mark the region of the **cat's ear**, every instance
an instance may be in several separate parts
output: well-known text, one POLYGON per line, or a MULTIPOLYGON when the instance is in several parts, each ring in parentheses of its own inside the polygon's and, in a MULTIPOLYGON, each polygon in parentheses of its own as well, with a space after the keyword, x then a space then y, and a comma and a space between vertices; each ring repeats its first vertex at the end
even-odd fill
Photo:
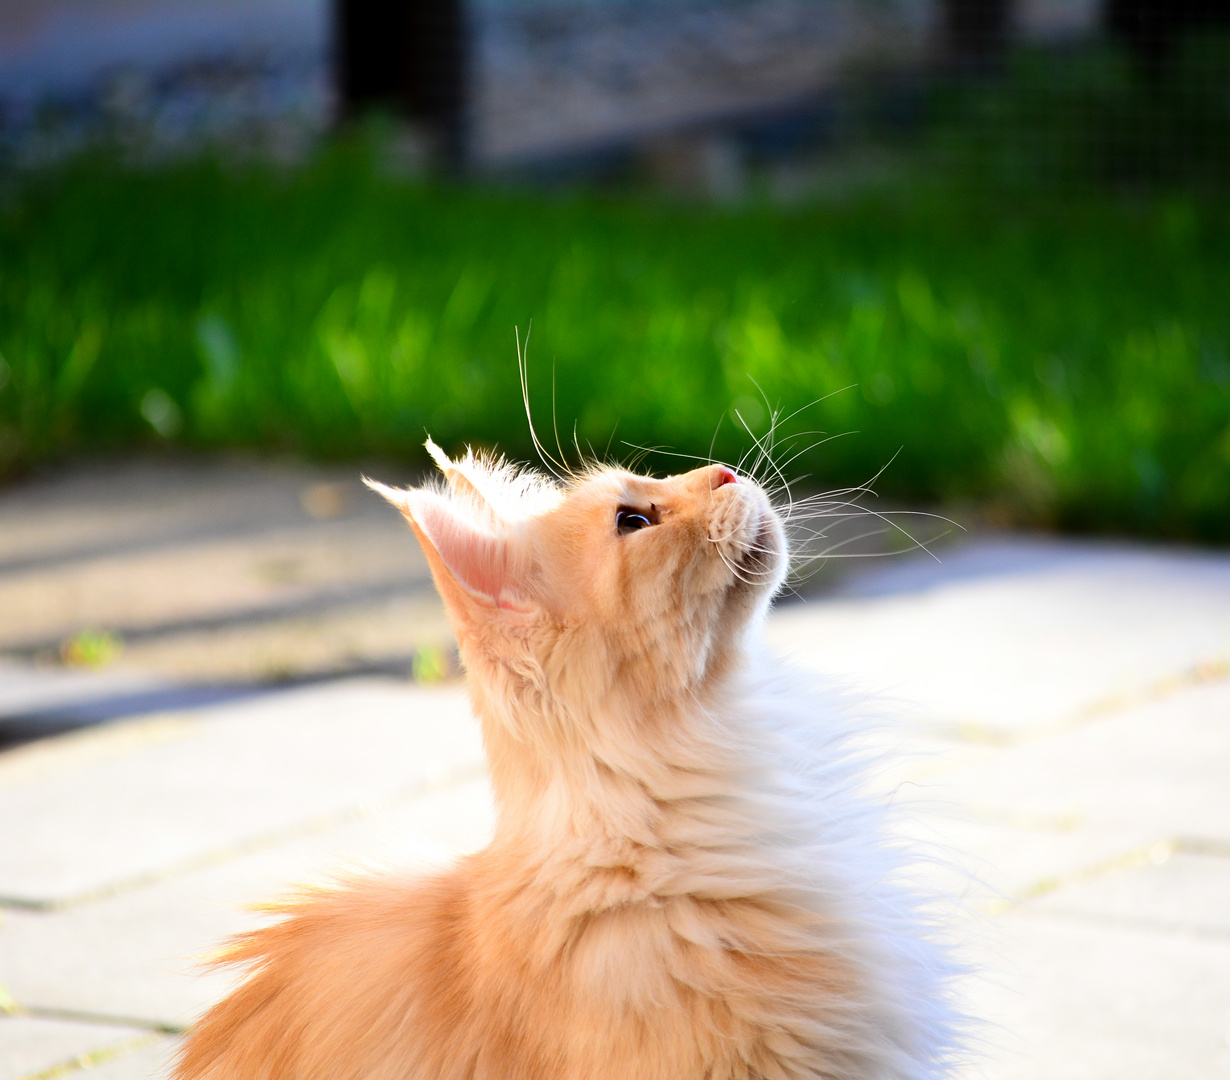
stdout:
POLYGON ((511 539, 493 534, 475 523, 457 508, 447 496, 428 490, 415 489, 397 490, 364 477, 366 485, 383 496, 404 514, 421 543, 443 597, 451 606, 465 608, 474 603, 514 615, 529 615, 536 609, 525 586, 529 573, 528 560, 524 559, 511 539))

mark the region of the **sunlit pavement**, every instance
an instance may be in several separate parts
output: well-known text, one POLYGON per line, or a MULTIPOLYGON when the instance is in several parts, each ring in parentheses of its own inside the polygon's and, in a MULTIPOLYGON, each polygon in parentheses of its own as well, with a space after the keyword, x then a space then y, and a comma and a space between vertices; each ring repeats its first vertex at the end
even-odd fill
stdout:
MULTIPOLYGON (((113 655, 102 656, 108 677, 126 676, 149 689, 158 684, 224 687, 372 672, 399 674, 409 671, 417 652, 451 640, 422 556, 399 515, 360 483, 358 468, 173 458, 67 470, 48 479, 0 490, 0 654, 29 661, 54 660, 83 640, 86 653, 113 639, 113 655)), ((372 465, 371 474, 392 484, 408 480, 391 466, 372 465)))
MULTIPOLYGON (((416 685, 404 675, 417 655, 448 640, 413 543, 380 506, 370 515, 347 478, 286 465, 283 470, 236 467, 184 477, 181 465, 110 488, 80 477, 0 495, 0 633, 10 658, 0 665, 0 714, 23 736, 87 720, 106 721, 0 751, 0 1080, 73 1075, 132 1080, 159 1075, 181 1029, 228 985, 195 965, 226 936, 254 923, 242 906, 354 866, 428 867, 484 842, 491 820, 478 737, 458 682, 416 685), (97 671, 51 665, 52 655, 106 648, 105 631, 124 649, 97 671), (250 680, 269 673, 323 681, 279 686, 250 680), (88 620, 98 639, 76 640, 88 620)), ((966 1076, 1001 1080, 1218 1080, 1230 1075, 1230 556, 1098 543, 990 536, 948 549, 939 563, 920 555, 882 561, 817 598, 782 605, 768 627, 774 647, 870 696, 869 711, 892 722, 882 738, 898 756, 876 779, 902 808, 903 828, 940 858, 924 872, 952 894, 950 929, 976 970, 963 989, 979 1045, 966 1076)))

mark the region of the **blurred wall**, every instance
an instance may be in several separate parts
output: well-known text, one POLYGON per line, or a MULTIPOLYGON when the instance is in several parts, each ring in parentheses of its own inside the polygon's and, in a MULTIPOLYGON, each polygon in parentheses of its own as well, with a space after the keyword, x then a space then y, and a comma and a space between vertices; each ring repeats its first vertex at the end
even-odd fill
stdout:
POLYGON ((329 47, 329 0, 0 0, 0 94, 34 98, 48 94, 71 94, 91 84, 109 70, 124 67, 155 70, 203 59, 225 59, 272 54, 321 54, 329 47))
MULTIPOLYGON (((326 52, 331 31, 330 0, 0 0, 0 93, 36 96, 50 92, 72 92, 119 65, 153 69, 201 58, 264 52, 326 52)), ((1031 37, 1081 33, 1096 24, 1100 0, 1017 0, 1017 26, 1031 37)), ((623 7, 693 9, 724 6, 700 0, 646 0, 631 6, 624 0, 472 0, 471 6, 481 21, 485 13, 573 11, 623 7)), ((829 20, 849 22, 839 9, 862 11, 874 23, 906 24, 918 28, 929 21, 930 0, 803 0, 805 6, 827 10, 829 20)), ((773 0, 761 0, 750 7, 774 8, 773 0)))
MULTIPOLYGON (((616 145, 815 99, 855 61, 914 62, 934 47, 942 0, 464 0, 470 55, 464 64, 468 139, 474 161, 499 164, 616 145)), ((0 0, 0 128, 29 130, 34 104, 50 95, 87 114, 100 102, 125 98, 107 89, 124 72, 161 79, 161 90, 142 90, 149 114, 172 118, 186 133, 204 130, 225 112, 201 102, 228 97, 246 77, 250 101, 243 116, 305 114, 318 131, 335 114, 331 94, 335 2, 379 13, 397 2, 430 10, 431 0, 0 0), (190 77, 193 66, 258 65, 264 75, 190 77), (196 125, 175 118, 194 109, 209 117, 196 125)), ((1103 0, 1012 0, 1012 33, 1035 39, 1081 35, 1097 25, 1103 0)))
POLYGON ((1092 32, 1099 24, 1102 14, 1102 0, 1016 0, 1016 9, 1015 19, 1018 30, 1027 37, 1038 39, 1050 39, 1083 35, 1092 32))
MULTIPOLYGON (((870 61, 884 67, 925 63, 938 43, 942 0, 470 0, 474 29, 473 150, 476 160, 497 163, 567 152, 568 148, 620 143, 815 100, 855 65, 870 61)), ((1101 0, 1013 0, 1009 33, 1032 40, 1063 40, 1092 32, 1099 24, 1101 0)))

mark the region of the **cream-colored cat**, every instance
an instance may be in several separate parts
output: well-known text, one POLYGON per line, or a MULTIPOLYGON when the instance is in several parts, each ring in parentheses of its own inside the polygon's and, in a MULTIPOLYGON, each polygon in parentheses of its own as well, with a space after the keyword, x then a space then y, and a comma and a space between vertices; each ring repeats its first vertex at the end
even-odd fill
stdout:
POLYGON ((186 1043, 175 1075, 182 1080, 915 1080, 945 1076, 952 1037, 943 952, 926 939, 913 896, 898 881, 901 859, 883 840, 881 811, 859 794, 860 771, 841 712, 822 694, 779 669, 762 653, 757 632, 788 563, 782 523, 758 485, 717 464, 663 480, 600 467, 563 484, 471 454, 454 463, 429 443, 448 487, 396 491, 372 482, 411 522, 453 620, 487 751, 499 819, 491 845, 434 878, 364 878, 286 903, 281 921, 238 940, 226 959, 250 968, 245 982, 201 1020, 186 1043))

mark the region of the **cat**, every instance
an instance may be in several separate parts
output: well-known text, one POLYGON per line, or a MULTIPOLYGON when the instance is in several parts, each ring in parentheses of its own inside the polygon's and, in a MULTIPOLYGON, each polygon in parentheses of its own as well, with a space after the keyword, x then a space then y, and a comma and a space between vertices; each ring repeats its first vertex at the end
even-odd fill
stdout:
POLYGON ((366 481, 404 514, 424 551, 456 632, 487 754, 498 819, 490 846, 432 877, 361 877, 281 904, 281 920, 238 938, 221 961, 246 967, 246 980, 193 1027, 174 1069, 178 1080, 935 1080, 950 1073, 957 1028, 949 1003, 950 962, 930 937, 916 897, 900 881, 903 857, 884 837, 884 809, 860 793, 862 770, 851 726, 829 696, 778 666, 759 644, 759 630, 788 569, 784 523, 759 484, 721 464, 662 479, 597 465, 558 480, 472 451, 453 461, 428 440, 445 482, 401 491, 366 481))

